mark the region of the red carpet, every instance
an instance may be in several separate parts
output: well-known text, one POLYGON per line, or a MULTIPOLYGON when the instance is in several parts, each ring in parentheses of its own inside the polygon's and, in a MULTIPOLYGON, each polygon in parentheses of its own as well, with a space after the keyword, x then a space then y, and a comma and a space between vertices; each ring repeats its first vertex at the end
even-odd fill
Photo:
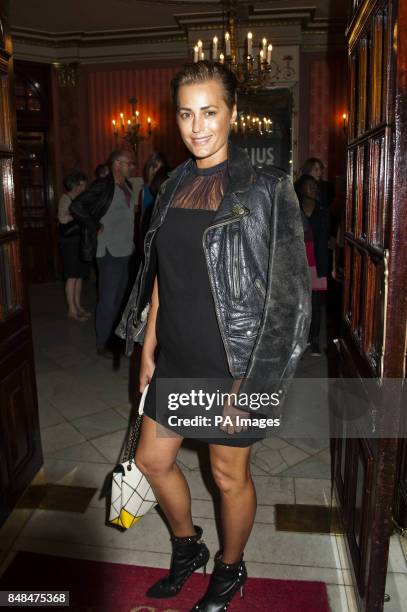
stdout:
MULTIPOLYGON (((70 590, 70 608, 55 607, 51 609, 90 612, 188 612, 204 592, 209 579, 201 574, 193 574, 177 597, 165 600, 154 600, 144 596, 145 589, 166 572, 162 569, 74 559, 24 552, 19 552, 0 580, 0 590, 70 590)), ((244 598, 240 599, 240 592, 236 596, 228 611, 235 612, 329 612, 329 608, 325 583, 319 582, 250 578, 245 585, 244 598)))

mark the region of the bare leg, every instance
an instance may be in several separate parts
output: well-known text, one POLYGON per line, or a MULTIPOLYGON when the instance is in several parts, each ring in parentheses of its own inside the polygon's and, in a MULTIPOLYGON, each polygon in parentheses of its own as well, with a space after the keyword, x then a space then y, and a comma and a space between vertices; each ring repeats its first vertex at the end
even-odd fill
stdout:
POLYGON ((145 474, 153 489, 158 502, 168 521, 173 535, 179 537, 187 537, 195 534, 192 520, 191 511, 191 498, 189 489, 186 479, 176 463, 176 457, 183 439, 182 437, 157 437, 157 423, 144 414, 141 433, 136 452, 135 461, 139 469, 145 474))
POLYGON ((74 294, 75 296, 75 303, 78 314, 83 317, 91 317, 91 313, 85 310, 81 305, 81 298, 82 292, 83 282, 82 278, 80 278, 76 279, 74 294))
POLYGON ((239 561, 251 532, 255 516, 257 502, 255 488, 250 473, 249 463, 251 447, 241 448, 210 444, 210 456, 212 473, 221 495, 221 516, 224 542, 222 560, 229 564, 239 561))
POLYGON ((75 298, 75 285, 77 279, 73 278, 67 278, 65 285, 65 293, 68 306, 68 316, 77 317, 78 315, 75 298))
POLYGON ((74 296, 76 309, 81 315, 84 311, 81 305, 82 280, 81 278, 76 278, 75 281, 74 296))

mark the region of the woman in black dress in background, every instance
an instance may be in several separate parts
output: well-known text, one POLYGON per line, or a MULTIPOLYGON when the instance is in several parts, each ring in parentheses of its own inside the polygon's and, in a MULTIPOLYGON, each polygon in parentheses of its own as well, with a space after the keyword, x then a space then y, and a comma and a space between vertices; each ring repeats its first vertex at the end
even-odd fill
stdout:
POLYGON ((61 197, 58 204, 59 240, 60 250, 63 263, 63 270, 65 281, 65 292, 68 309, 68 318, 74 319, 82 322, 87 320, 92 315, 81 306, 82 285, 82 280, 86 278, 89 274, 89 263, 83 262, 80 258, 80 227, 76 220, 74 220, 70 212, 69 208, 73 200, 85 190, 87 178, 85 174, 79 171, 75 171, 65 177, 64 182, 65 193, 61 197))
MULTIPOLYGON (((149 306, 140 366, 140 392, 149 384, 135 462, 148 479, 171 528, 173 553, 169 574, 149 588, 146 595, 162 599, 176 595, 192 572, 208 563, 209 551, 201 540, 202 528, 192 525, 190 488, 175 459, 184 437, 157 433, 157 423, 165 424, 167 415, 157 401, 156 383, 159 378, 180 378, 225 379, 230 392, 238 390, 242 377, 231 375, 231 364, 239 363, 238 351, 254 345, 256 335, 263 335, 260 359, 263 365, 259 370, 262 376, 269 357, 263 352, 295 354, 295 360, 282 370, 292 372, 307 341, 309 317, 309 280, 299 208, 290 179, 277 170, 257 178, 246 154, 240 149, 235 149, 236 159, 231 161, 228 137, 236 115, 236 78, 226 67, 220 64, 202 61, 188 66, 172 80, 172 92, 177 111, 177 122, 183 140, 194 159, 184 164, 174 195, 170 199, 164 220, 162 211, 155 211, 145 242, 146 262, 138 278, 118 332, 129 340, 138 339, 131 328, 138 316, 140 293, 146 292, 144 276, 153 256, 157 272, 151 280, 149 306), (250 247, 247 253, 254 253, 248 269, 243 267, 243 276, 239 277, 243 259, 224 280, 228 299, 233 295, 233 313, 239 315, 230 324, 238 340, 234 354, 228 349, 219 327, 219 310, 215 311, 214 292, 203 247, 208 227, 212 223, 233 175, 234 182, 248 182, 245 201, 253 210, 234 204, 234 214, 251 214, 244 227, 250 227, 250 247), (272 287, 274 295, 282 295, 277 331, 279 346, 277 352, 267 339, 274 328, 265 298, 270 292, 269 261, 280 254, 278 246, 286 260, 278 263, 280 288, 272 287), (253 271, 258 265, 261 280, 259 289, 254 284, 253 271), (158 218, 162 220, 151 247, 149 242, 158 218), (274 222, 278 228, 279 238, 270 238, 270 228, 274 222), (256 313, 245 310, 245 300, 256 313), (269 243, 275 249, 269 260, 269 243), (252 319, 258 322, 256 327, 249 327, 252 319), (256 241, 262 244, 262 249, 256 248, 256 241), (282 280, 287 293, 282 294, 282 280), (276 210, 272 221, 271 208, 276 210)), ((256 508, 256 495, 249 468, 250 450, 253 439, 238 434, 243 430, 236 419, 237 415, 248 414, 227 403, 222 412, 231 417, 232 424, 222 426, 223 438, 208 439, 212 474, 220 491, 223 547, 217 554, 208 589, 192 610, 204 612, 217 612, 226 608, 247 577, 243 551, 253 525, 256 508)), ((225 263, 222 259, 231 255, 222 250, 223 241, 212 265, 225 263)), ((243 223, 239 218, 234 231, 243 223)), ((189 404, 190 417, 195 413, 189 404)))

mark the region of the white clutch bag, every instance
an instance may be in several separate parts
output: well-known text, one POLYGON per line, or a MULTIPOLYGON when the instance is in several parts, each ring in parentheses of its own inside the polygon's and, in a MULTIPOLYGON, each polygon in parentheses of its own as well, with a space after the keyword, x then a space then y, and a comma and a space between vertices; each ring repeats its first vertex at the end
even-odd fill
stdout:
POLYGON ((136 466, 134 462, 134 458, 137 446, 145 399, 148 389, 148 384, 144 390, 140 401, 137 419, 129 437, 123 457, 123 461, 114 468, 112 476, 111 504, 110 509, 109 521, 126 529, 130 528, 144 516, 156 503, 156 499, 149 483, 146 478, 136 466))

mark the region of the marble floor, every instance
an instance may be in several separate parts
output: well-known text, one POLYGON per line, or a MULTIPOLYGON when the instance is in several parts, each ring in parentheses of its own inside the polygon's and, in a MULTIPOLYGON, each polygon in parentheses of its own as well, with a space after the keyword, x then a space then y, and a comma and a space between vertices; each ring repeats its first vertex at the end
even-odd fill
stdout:
MULTIPOLYGON (((57 511, 16 509, 0 531, 0 572, 10 563, 16 550, 24 550, 113 562, 168 567, 170 556, 169 535, 158 513, 154 509, 137 526, 123 534, 105 525, 105 501, 100 492, 112 466, 117 462, 125 435, 131 406, 129 399, 129 379, 134 381, 134 364, 125 357, 117 368, 95 353, 93 322, 79 323, 65 319, 62 284, 34 286, 31 292, 32 316, 44 465, 34 482, 96 487, 98 491, 84 514, 57 511)), ((326 583, 332 612, 357 612, 348 561, 342 536, 280 532, 275 529, 274 504, 289 503, 330 505, 330 459, 327 439, 283 439, 275 437, 255 443, 252 455, 252 471, 259 503, 254 529, 245 552, 249 575, 284 579, 321 580, 326 583)), ((179 462, 191 487, 194 519, 204 528, 205 538, 212 552, 218 547, 214 508, 205 445, 189 442, 180 451, 179 462)), ((386 612, 400 612, 407 595, 407 567, 398 536, 392 536, 387 590, 392 600, 384 605, 386 612)), ((306 355, 301 365, 304 376, 326 376, 326 360, 306 355)), ((85 300, 89 308, 94 302, 94 287, 89 281, 85 288, 85 300)))

